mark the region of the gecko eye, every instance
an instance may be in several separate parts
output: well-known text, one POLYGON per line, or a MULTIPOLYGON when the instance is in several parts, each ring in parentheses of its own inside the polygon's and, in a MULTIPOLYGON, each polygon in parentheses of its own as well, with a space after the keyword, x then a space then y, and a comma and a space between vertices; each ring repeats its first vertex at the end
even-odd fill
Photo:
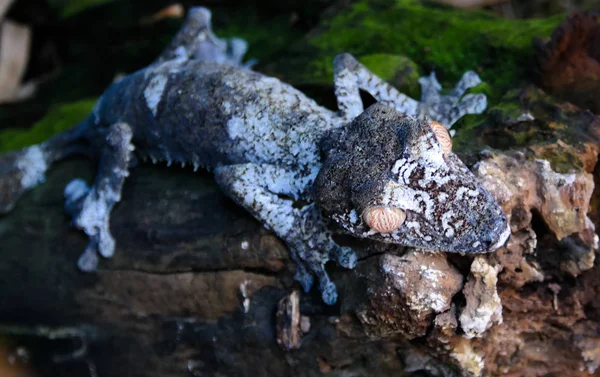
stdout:
POLYGON ((444 125, 438 122, 432 121, 430 125, 439 143, 444 155, 448 155, 452 149, 452 142, 451 137, 448 131, 444 125))
POLYGON ((370 228, 380 233, 389 233, 399 228, 404 222, 406 218, 406 213, 401 209, 393 207, 370 207, 363 214, 363 219, 370 228))

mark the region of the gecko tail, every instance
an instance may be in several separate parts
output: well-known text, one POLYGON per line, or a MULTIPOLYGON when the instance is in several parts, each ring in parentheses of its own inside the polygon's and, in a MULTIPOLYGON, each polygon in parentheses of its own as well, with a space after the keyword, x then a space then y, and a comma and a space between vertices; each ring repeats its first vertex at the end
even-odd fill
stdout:
POLYGON ((21 196, 26 192, 44 181, 46 172, 52 163, 72 154, 87 152, 81 142, 91 118, 87 118, 83 121, 69 130, 59 134, 40 144, 34 145, 15 151, 0 155, 0 215, 12 210, 21 196))

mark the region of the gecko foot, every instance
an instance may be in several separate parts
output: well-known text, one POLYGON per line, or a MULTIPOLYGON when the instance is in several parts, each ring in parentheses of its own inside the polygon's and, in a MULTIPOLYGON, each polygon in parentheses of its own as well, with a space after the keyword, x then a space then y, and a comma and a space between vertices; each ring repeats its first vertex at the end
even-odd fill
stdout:
MULTIPOLYGON (((299 260, 295 252, 291 252, 292 259, 295 261, 296 267, 296 272, 294 276, 294 280, 298 281, 306 293, 310 291, 314 283, 314 276, 317 276, 319 281, 319 290, 321 293, 323 301, 329 305, 335 304, 338 296, 336 286, 330 279, 325 270, 323 263, 316 260, 312 262, 299 260), (307 263, 311 272, 306 268, 305 263, 307 263)), ((348 249, 343 251, 348 252, 346 262, 354 260, 353 264, 350 263, 342 264, 342 259, 337 259, 338 263, 346 268, 354 268, 356 264, 356 257, 354 251, 349 248, 342 248, 338 246, 339 249, 348 249)))
POLYGON ((337 289, 334 283, 327 278, 326 280, 320 278, 319 288, 321 292, 322 300, 328 305, 333 305, 336 303, 338 296, 337 289))
POLYGON ((76 217, 81 210, 83 205, 83 201, 89 192, 90 188, 84 180, 79 178, 73 180, 66 186, 64 190, 65 204, 65 209, 72 217, 76 217))
POLYGON ((106 258, 112 257, 115 250, 115 241, 110 232, 109 225, 110 213, 114 205, 120 200, 122 187, 125 179, 129 174, 128 167, 131 161, 131 153, 135 147, 131 144, 132 134, 131 128, 126 123, 116 123, 110 127, 106 136, 106 142, 101 151, 98 174, 92 187, 89 187, 82 179, 75 179, 66 186, 64 193, 66 201, 65 208, 73 217, 73 224, 84 231, 89 237, 89 243, 85 251, 78 261, 79 268, 84 271, 94 271, 98 264, 98 254, 106 258))
POLYGON ((83 271, 89 272, 95 270, 98 264, 98 253, 104 257, 109 258, 114 254, 115 247, 115 243, 114 239, 110 233, 108 217, 109 213, 105 200, 88 186, 82 179, 75 179, 66 186, 64 191, 65 201, 65 210, 72 215, 74 225, 83 230, 90 238, 88 245, 78 261, 78 267, 83 271))
POLYGON ((294 279, 300 283, 302 287, 305 292, 309 292, 314 282, 314 277, 308 271, 306 267, 303 262, 296 257, 296 253, 291 253, 291 256, 295 263, 296 267, 296 271, 294 275, 294 279))
MULTIPOLYGON (((115 246, 115 242, 109 230, 109 209, 106 207, 105 200, 93 198, 89 194, 85 199, 81 212, 74 218, 74 222, 77 227, 85 231, 90 238, 90 243, 83 256, 92 251, 96 251, 105 258, 111 258, 114 254, 115 246)), ((79 263, 79 267, 84 271, 88 271, 87 266, 79 263)), ((82 257, 79 261, 82 262, 82 257)))
MULTIPOLYGON (((342 267, 349 268, 354 268, 357 262, 357 258, 355 252, 351 248, 339 246, 333 239, 330 231, 326 226, 319 209, 313 205, 309 205, 302 210, 301 224, 295 228, 297 232, 292 239, 301 241, 290 245, 291 253, 299 255, 294 260, 300 259, 301 263, 297 263, 297 265, 307 266, 302 268, 317 277, 323 301, 329 305, 333 305, 337 300, 337 290, 335 285, 331 280, 325 269, 325 264, 330 260, 336 260, 342 267)), ((298 278, 304 278, 300 276, 296 278, 302 283, 306 291, 310 290, 310 285, 304 283, 298 278)))
MULTIPOLYGON (((79 216, 83 208, 83 204, 91 189, 83 179, 74 179, 64 188, 65 204, 65 211, 71 215, 75 221, 79 216)), ((80 270, 88 272, 93 271, 97 268, 99 259, 97 253, 98 253, 97 242, 94 240, 90 240, 84 252, 80 257, 77 263, 80 270)))
POLYGON ((244 40, 240 38, 220 38, 215 35, 211 26, 211 21, 212 15, 210 10, 204 7, 192 7, 189 11, 185 22, 180 31, 158 58, 156 62, 162 62, 170 60, 186 60, 190 59, 204 61, 216 62, 222 64, 229 64, 240 67, 249 68, 254 64, 254 61, 243 63, 243 59, 248 47, 248 43, 244 40))
POLYGON ((469 114, 480 114, 484 112, 487 106, 487 97, 483 94, 470 94, 464 95, 468 89, 472 88, 483 82, 474 71, 467 71, 462 77, 453 90, 448 95, 441 95, 442 88, 436 77, 435 72, 431 72, 429 76, 421 77, 419 81, 422 91, 422 98, 419 107, 419 111, 420 115, 429 117, 445 125, 449 129, 459 119, 463 116, 469 114))

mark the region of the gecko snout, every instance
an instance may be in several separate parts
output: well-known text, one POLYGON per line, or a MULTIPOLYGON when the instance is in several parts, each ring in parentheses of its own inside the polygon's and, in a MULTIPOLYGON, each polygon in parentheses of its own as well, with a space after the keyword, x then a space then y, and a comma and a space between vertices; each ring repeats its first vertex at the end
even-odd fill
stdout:
POLYGON ((406 212, 396 207, 370 207, 363 214, 363 219, 370 228, 380 233, 390 233, 399 228, 404 222, 406 218, 406 212))
POLYGON ((508 240, 511 234, 510 226, 504 216, 503 216, 494 222, 491 228, 481 236, 480 241, 483 245, 486 251, 491 252, 496 250, 502 247, 508 240))

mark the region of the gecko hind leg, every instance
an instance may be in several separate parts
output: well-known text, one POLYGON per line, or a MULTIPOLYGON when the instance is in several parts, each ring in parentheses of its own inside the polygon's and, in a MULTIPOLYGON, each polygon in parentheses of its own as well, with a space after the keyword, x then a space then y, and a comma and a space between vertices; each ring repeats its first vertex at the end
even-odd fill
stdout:
POLYGON ((84 271, 92 271, 96 269, 98 262, 98 253, 107 258, 114 254, 115 242, 109 230, 110 213, 114 205, 120 200, 122 187, 125 179, 129 174, 128 168, 134 146, 131 144, 132 136, 131 128, 126 123, 117 123, 108 128, 105 142, 100 151, 98 172, 94 183, 90 189, 81 179, 76 179, 70 182, 65 188, 65 208, 73 217, 73 222, 75 226, 83 230, 90 238, 88 245, 78 262, 79 268, 84 271))
POLYGON ((332 239, 324 221, 313 204, 295 209, 293 200, 281 197, 280 195, 296 198, 305 190, 311 179, 272 165, 248 163, 244 164, 225 166, 215 169, 215 177, 217 182, 228 196, 251 213, 258 220, 278 235, 288 246, 292 260, 297 263, 296 279, 301 283, 305 291, 310 290, 313 282, 313 276, 317 277, 320 289, 324 302, 331 305, 337 301, 337 289, 325 270, 325 263, 332 258, 342 261, 345 267, 351 268, 356 265, 356 257, 351 249, 339 246, 332 239))
POLYGON ((243 58, 248 48, 248 43, 244 40, 240 38, 220 38, 216 36, 212 30, 211 23, 212 14, 210 10, 204 7, 194 7, 189 10, 183 26, 167 47, 156 60, 158 62, 163 62, 168 60, 179 59, 185 60, 190 59, 196 60, 230 64, 237 66, 248 67, 252 62, 242 64, 243 58))

